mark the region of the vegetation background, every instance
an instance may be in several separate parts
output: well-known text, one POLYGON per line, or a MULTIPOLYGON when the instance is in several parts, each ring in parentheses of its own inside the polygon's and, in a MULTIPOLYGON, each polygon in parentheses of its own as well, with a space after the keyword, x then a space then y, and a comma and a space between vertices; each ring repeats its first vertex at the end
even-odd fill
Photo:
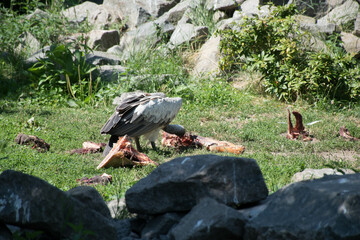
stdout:
MULTIPOLYGON (((346 126, 354 137, 360 138, 359 69, 359 61, 344 51, 337 36, 327 36, 328 50, 323 52, 313 52, 305 47, 299 48, 298 38, 287 38, 288 34, 300 34, 293 19, 296 10, 293 6, 279 9, 267 19, 254 18, 245 20, 246 31, 215 31, 210 12, 198 7, 192 11, 192 16, 199 24, 211 26, 215 33, 223 37, 221 48, 223 56, 221 64, 222 74, 216 78, 194 77, 190 75, 192 56, 198 51, 187 44, 171 50, 163 44, 132 55, 125 66, 131 74, 153 76, 145 84, 134 84, 126 73, 115 82, 106 84, 91 74, 97 69, 84 61, 86 53, 91 50, 78 42, 73 45, 64 45, 59 37, 77 32, 87 32, 92 29, 87 23, 72 28, 59 13, 63 8, 75 5, 81 1, 11 1, 7 8, 0 4, 0 151, 0 172, 9 169, 16 170, 39 177, 65 191, 77 186, 77 179, 99 175, 105 172, 113 176, 113 183, 105 186, 99 185, 95 186, 106 201, 122 197, 127 189, 140 179, 148 175, 155 167, 95 169, 102 158, 102 154, 70 155, 69 151, 81 147, 83 141, 107 142, 108 136, 99 135, 101 128, 113 111, 112 99, 124 92, 138 90, 150 92, 161 91, 171 96, 181 96, 184 100, 183 106, 173 123, 182 125, 191 133, 226 141, 245 146, 246 150, 240 157, 256 159, 271 193, 289 183, 293 174, 308 168, 350 168, 358 171, 360 167, 360 141, 349 141, 339 136, 339 127, 346 126), (19 49, 19 36, 25 32, 30 32, 40 41, 41 47, 52 45, 46 59, 29 68, 25 66, 23 60, 29 56, 27 49, 19 49), (302 113, 306 129, 313 137, 312 141, 286 140, 288 108, 302 113), (16 144, 14 140, 18 133, 36 135, 52 145, 49 152, 40 153, 28 147, 16 144), (40 19, 27 20, 26 15, 32 13, 37 7, 45 11, 51 16, 45 25, 40 19), (164 82, 157 81, 157 75, 167 74, 171 77, 164 82), (239 59, 240 55, 245 55, 247 60, 239 59), (258 48, 252 49, 255 40, 258 48), (259 48, 259 41, 265 44, 259 48)), ((144 151, 152 160, 162 163, 180 156, 210 153, 203 149, 189 149, 182 152, 162 147, 156 153, 148 146, 144 151)))

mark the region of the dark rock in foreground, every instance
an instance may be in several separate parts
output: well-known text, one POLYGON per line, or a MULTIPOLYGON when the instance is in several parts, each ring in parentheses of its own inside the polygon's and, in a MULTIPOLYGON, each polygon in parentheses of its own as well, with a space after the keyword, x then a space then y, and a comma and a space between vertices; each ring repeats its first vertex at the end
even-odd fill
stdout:
POLYGON ((249 240, 254 239, 320 239, 326 240, 345 239, 360 239, 360 174, 353 174, 341 176, 334 175, 311 181, 298 182, 287 186, 270 196, 260 211, 255 215, 246 228, 246 235, 245 239, 249 240))
POLYGON ((59 239, 74 238, 78 232, 77 228, 82 227, 82 230, 90 233, 85 238, 97 240, 102 239, 116 239, 116 230, 111 219, 105 217, 98 212, 91 209, 86 205, 46 182, 38 178, 18 172, 10 170, 6 170, 0 176, 0 222, 41 231, 51 235, 52 239, 59 239))
POLYGON ((245 219, 239 212, 234 209, 209 198, 204 198, 180 221, 180 223, 171 230, 170 235, 177 240, 188 240, 192 239, 201 240, 236 239, 242 239, 244 231, 245 219))
POLYGON ((226 157, 214 155, 200 155, 177 158, 161 165, 145 178, 142 179, 126 192, 125 196, 127 207, 130 212, 148 214, 159 214, 167 212, 180 211, 188 211, 197 204, 200 199, 204 197, 210 197, 224 204, 235 207, 246 204, 254 203, 266 198, 268 193, 262 174, 255 160, 235 157, 226 157))

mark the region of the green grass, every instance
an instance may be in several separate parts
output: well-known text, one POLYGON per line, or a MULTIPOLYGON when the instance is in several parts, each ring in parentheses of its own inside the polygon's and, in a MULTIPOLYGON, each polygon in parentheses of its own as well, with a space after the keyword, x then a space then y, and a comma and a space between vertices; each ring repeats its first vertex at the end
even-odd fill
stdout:
MULTIPOLYGON (((207 91, 211 91, 211 81, 196 90, 193 100, 186 100, 183 106, 174 122, 185 126, 188 132, 244 145, 246 149, 242 157, 253 158, 258 162, 270 191, 273 192, 289 183, 292 175, 306 168, 321 168, 329 166, 360 169, 359 161, 349 161, 345 158, 337 157, 330 159, 321 154, 327 152, 338 153, 352 151, 360 156, 360 143, 347 141, 338 136, 338 128, 343 125, 347 126, 354 136, 360 137, 358 108, 332 112, 317 109, 304 105, 294 105, 291 109, 300 111, 303 115, 305 124, 317 120, 322 121, 305 128, 317 139, 312 142, 292 141, 285 138, 287 127, 285 123, 287 118, 286 104, 259 96, 245 91, 239 91, 223 86, 222 91, 223 99, 208 106, 211 101, 204 99, 207 104, 201 103, 201 96, 207 91)), ((113 184, 95 187, 101 193, 105 200, 115 199, 124 195, 125 191, 137 181, 150 173, 155 167, 115 168, 96 170, 96 166, 103 158, 101 154, 71 155, 67 151, 77 148, 81 148, 83 141, 106 142, 109 136, 100 135, 99 131, 115 107, 101 104, 96 107, 72 108, 60 107, 54 108, 26 103, 20 104, 14 101, 1 101, 0 108, 0 128, 4 130, 0 134, 0 170, 13 169, 39 177, 63 190, 68 190, 78 185, 76 179, 98 175, 105 172, 113 176, 113 184), (40 153, 27 147, 16 144, 14 140, 19 132, 40 137, 51 145, 50 151, 46 153, 40 153), (35 121, 29 125, 28 121, 32 116, 35 121)), ((184 152, 180 152, 162 147, 156 153, 148 145, 144 151, 152 160, 163 163, 179 156, 210 153, 203 149, 190 149, 184 152)))

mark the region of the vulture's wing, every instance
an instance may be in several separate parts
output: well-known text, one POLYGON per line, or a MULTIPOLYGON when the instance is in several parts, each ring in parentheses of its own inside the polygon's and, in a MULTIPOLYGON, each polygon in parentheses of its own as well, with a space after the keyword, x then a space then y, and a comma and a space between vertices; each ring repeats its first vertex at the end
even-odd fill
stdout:
POLYGON ((117 126, 121 119, 125 121, 132 118, 132 114, 135 108, 140 104, 141 100, 146 99, 146 97, 144 93, 135 93, 133 94, 127 94, 126 96, 116 108, 115 111, 105 124, 100 131, 102 135, 103 134, 111 134, 113 128, 117 126))
POLYGON ((170 123, 175 117, 182 105, 182 98, 166 98, 164 93, 134 93, 126 96, 116 108, 115 112, 106 123, 101 130, 102 135, 105 133, 119 136, 127 135, 132 136, 139 136, 166 125, 170 123))

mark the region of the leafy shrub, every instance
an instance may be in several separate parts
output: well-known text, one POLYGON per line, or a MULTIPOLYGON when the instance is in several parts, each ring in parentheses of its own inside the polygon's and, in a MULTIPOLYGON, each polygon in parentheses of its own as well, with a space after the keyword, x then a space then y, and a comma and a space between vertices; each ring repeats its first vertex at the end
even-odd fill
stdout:
POLYGON ((59 42, 61 36, 65 36, 75 32, 88 32, 90 28, 86 21, 82 24, 76 26, 69 24, 66 18, 60 14, 63 5, 63 0, 57 1, 15 1, 11 0, 8 7, 5 3, 0 3, 0 84, 1 82, 0 96, 16 98, 28 88, 27 71, 24 67, 23 60, 27 58, 30 52, 32 46, 28 46, 22 48, 18 47, 22 40, 21 36, 28 33, 34 36, 40 43, 40 47, 59 42), (43 15, 39 14, 29 18, 24 14, 29 14, 38 8, 42 9, 47 13, 43 15))
POLYGON ((46 52, 46 58, 40 60, 27 70, 30 72, 33 83, 32 85, 37 92, 38 96, 46 99, 46 100, 51 102, 60 100, 64 98, 68 100, 69 99, 84 101, 85 103, 90 101, 94 93, 97 89, 97 84, 94 84, 91 73, 97 68, 94 65, 87 63, 85 58, 86 52, 76 49, 72 52, 68 45, 58 44, 60 45, 52 45, 49 51, 46 52))
MULTIPOLYGON (((27 32, 32 34, 40 43, 41 47, 59 42, 61 36, 65 36, 77 32, 86 32, 90 31, 90 27, 86 21, 78 26, 69 23, 67 19, 60 13, 62 8, 61 1, 60 1, 51 8, 47 9, 45 15, 38 14, 30 18, 25 15, 18 14, 18 13, 9 9, 0 6, 0 15, 2 24, 0 24, 0 51, 13 53, 16 48, 20 43, 21 39, 20 36, 27 32)), ((29 14, 38 7, 45 8, 39 1, 35 1, 26 7, 26 13, 29 14)))
POLYGON ((355 100, 359 98, 360 70, 359 63, 354 57, 343 50, 335 38, 328 42, 328 51, 316 52, 309 50, 304 43, 304 39, 309 36, 301 31, 294 18, 297 11, 294 5, 278 6, 270 16, 263 18, 256 16, 252 18, 245 17, 239 25, 239 30, 227 29, 219 32, 222 37, 220 49, 223 56, 220 62, 221 69, 228 72, 244 69, 258 71, 262 74, 262 82, 266 91, 282 100, 291 101, 301 98, 316 102, 320 99, 355 100))

